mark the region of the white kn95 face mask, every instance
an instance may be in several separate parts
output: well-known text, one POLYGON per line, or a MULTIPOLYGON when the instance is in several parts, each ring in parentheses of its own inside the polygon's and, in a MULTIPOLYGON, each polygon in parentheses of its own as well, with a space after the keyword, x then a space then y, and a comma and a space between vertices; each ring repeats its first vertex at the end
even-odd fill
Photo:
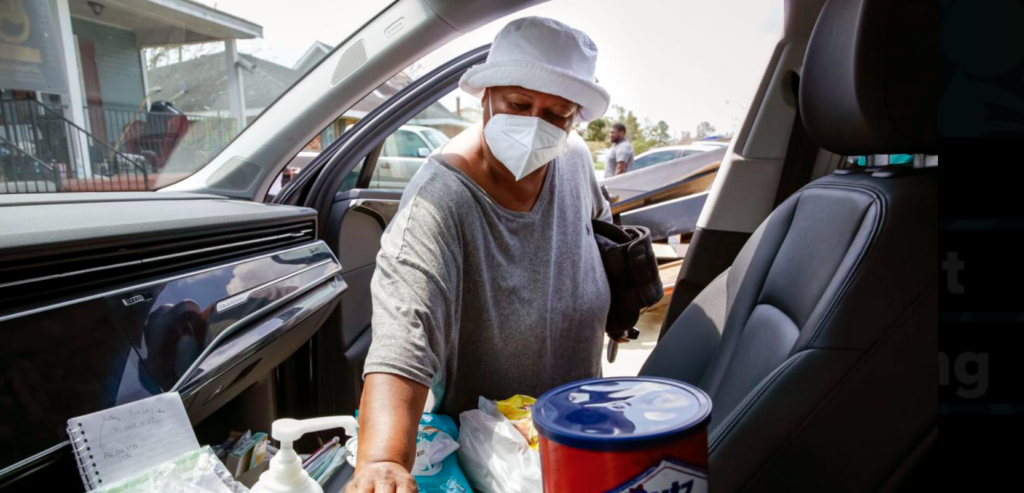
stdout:
POLYGON ((484 128, 484 136, 492 154, 511 172, 518 181, 549 162, 562 152, 567 136, 566 131, 538 117, 493 113, 490 96, 488 93, 488 106, 491 116, 484 128))

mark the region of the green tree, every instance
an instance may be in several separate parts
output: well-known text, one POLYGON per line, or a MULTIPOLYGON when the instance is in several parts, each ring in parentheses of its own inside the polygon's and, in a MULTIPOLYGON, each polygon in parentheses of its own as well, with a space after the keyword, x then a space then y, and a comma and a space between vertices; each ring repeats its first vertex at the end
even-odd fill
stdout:
POLYGON ((671 137, 669 133, 669 125, 664 121, 659 121, 649 129, 649 135, 657 147, 662 147, 671 144, 671 137))
POLYGON ((611 125, 606 118, 602 118, 589 122, 583 134, 584 140, 595 142, 603 142, 607 140, 608 136, 608 131, 611 125))
POLYGON ((653 147, 654 143, 649 139, 647 130, 631 110, 627 110, 620 106, 615 105, 613 108, 617 114, 617 122, 621 122, 626 128, 626 136, 633 146, 635 155, 638 155, 653 147))
POLYGON ((697 139, 700 140, 713 135, 716 133, 716 129, 713 125, 708 122, 704 121, 699 124, 697 128, 697 139))

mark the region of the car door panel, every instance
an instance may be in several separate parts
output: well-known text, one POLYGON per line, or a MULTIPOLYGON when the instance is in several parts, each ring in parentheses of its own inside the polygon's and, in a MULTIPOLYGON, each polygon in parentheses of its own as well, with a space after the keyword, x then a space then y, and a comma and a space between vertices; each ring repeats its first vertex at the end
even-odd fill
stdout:
POLYGON ((331 207, 327 241, 338 256, 342 266, 342 274, 349 286, 334 314, 326 322, 319 336, 317 366, 321 375, 319 391, 330 395, 326 400, 328 408, 321 411, 336 414, 350 414, 356 409, 362 389, 362 370, 372 336, 371 324, 372 312, 370 285, 376 265, 376 258, 384 230, 397 211, 401 190, 372 190, 360 189, 337 194, 335 203, 331 207))

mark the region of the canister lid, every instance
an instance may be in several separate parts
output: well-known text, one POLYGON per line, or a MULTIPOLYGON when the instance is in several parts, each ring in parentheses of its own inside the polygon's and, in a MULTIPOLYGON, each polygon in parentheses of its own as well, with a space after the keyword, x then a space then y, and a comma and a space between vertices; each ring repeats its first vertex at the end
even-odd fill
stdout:
POLYGON ((688 384, 670 379, 651 377, 622 377, 578 381, 555 388, 540 397, 533 408, 534 424, 541 436, 557 443, 583 449, 612 450, 642 446, 677 437, 697 427, 704 426, 710 418, 711 400, 702 390, 688 384))

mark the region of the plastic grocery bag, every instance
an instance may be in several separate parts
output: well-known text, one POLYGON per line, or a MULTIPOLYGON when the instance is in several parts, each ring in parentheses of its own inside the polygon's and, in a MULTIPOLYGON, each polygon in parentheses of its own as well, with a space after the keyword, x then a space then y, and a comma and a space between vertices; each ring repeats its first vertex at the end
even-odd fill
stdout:
POLYGON ((476 490, 483 493, 542 493, 540 457, 538 451, 532 449, 525 438, 505 416, 498 412, 496 403, 481 397, 479 401, 479 409, 467 411, 460 414, 459 459, 464 471, 476 490))

